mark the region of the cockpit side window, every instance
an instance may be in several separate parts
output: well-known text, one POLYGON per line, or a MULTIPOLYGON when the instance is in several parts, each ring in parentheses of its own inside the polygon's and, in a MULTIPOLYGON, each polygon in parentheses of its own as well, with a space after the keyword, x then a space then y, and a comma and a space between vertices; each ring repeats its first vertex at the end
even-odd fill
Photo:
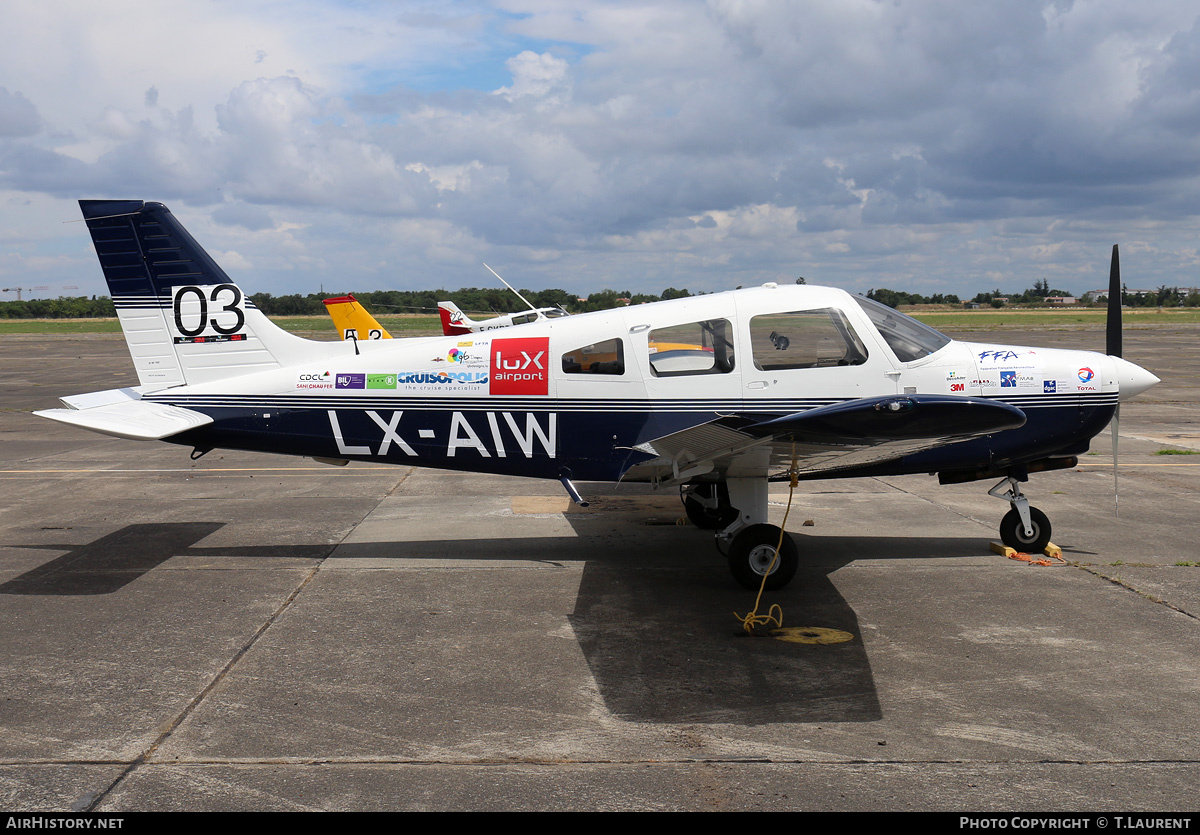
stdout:
POLYGON ((867 359, 867 350, 841 311, 831 308, 755 316, 750 319, 751 346, 755 365, 760 370, 794 369, 862 365, 867 359))
POLYGON ((733 332, 730 322, 723 319, 714 319, 661 328, 650 331, 648 338, 649 361, 652 374, 657 377, 664 377, 730 373, 734 368, 734 355, 733 332))
POLYGON ((563 373, 568 374, 621 375, 625 373, 623 342, 620 338, 614 338, 581 347, 563 354, 561 359, 563 373))
POLYGON ((910 317, 880 303, 861 296, 853 296, 854 300, 859 304, 901 362, 910 362, 932 354, 951 342, 950 338, 936 330, 910 317))

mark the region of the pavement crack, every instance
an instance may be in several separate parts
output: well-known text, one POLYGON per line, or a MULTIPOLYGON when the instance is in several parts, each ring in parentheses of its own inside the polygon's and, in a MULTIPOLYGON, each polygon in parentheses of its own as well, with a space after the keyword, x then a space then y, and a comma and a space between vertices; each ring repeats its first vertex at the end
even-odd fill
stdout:
POLYGON ((183 709, 139 756, 133 759, 108 786, 96 794, 88 805, 81 811, 92 812, 112 791, 141 766, 147 763, 157 750, 227 676, 234 667, 288 608, 300 593, 315 577, 324 561, 324 557, 321 562, 311 568, 297 586, 210 681, 183 709))
POLYGON ((1152 602, 1163 606, 1194 620, 1200 620, 1200 616, 1179 607, 1157 596, 1143 590, 1118 577, 1108 575, 1094 567, 1078 563, 1072 563, 1072 565, 1152 602))
MULTIPOLYGON (((342 544, 353 531, 357 524, 351 527, 305 575, 287 597, 226 663, 209 682, 180 712, 142 753, 132 760, 108 786, 94 795, 82 811, 92 812, 123 782, 139 768, 149 762, 156 752, 219 684, 224 680, 235 666, 282 615, 318 574, 325 562, 338 546, 342 544)), ((384 500, 392 495, 413 471, 409 468, 397 481, 358 521, 359 523, 377 509, 384 500)))

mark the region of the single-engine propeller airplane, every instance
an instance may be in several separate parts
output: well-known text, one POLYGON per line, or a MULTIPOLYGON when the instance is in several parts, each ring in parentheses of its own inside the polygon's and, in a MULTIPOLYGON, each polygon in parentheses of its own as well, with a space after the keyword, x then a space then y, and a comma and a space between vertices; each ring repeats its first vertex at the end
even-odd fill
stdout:
POLYGON ((1050 522, 1020 491, 1030 473, 1071 467, 1118 411, 1118 404, 1158 382, 1156 376, 1120 357, 1120 277, 1115 246, 1111 272, 1107 354, 958 342, 888 307, 835 288, 766 284, 761 287, 513 325, 498 331, 423 338, 318 343, 292 336, 269 321, 162 204, 135 200, 80 200, 141 384, 137 387, 62 397, 64 407, 36 414, 111 436, 191 445, 194 459, 217 447, 309 456, 322 462, 374 461, 560 480, 573 500, 583 503, 573 480, 637 481, 680 490, 687 515, 699 527, 712 529, 737 581, 755 589, 765 573, 768 588, 784 587, 798 569, 797 547, 786 535, 774 562, 780 529, 767 523, 769 480, 937 473, 942 484, 999 478, 990 493, 1012 506, 999 525, 1002 541, 1019 550, 1040 551, 1050 539, 1050 522))
POLYGON ((516 313, 501 315, 487 320, 473 320, 452 302, 444 301, 437 304, 444 334, 448 336, 484 332, 532 322, 540 318, 561 318, 568 315, 566 311, 559 307, 536 308, 516 313))

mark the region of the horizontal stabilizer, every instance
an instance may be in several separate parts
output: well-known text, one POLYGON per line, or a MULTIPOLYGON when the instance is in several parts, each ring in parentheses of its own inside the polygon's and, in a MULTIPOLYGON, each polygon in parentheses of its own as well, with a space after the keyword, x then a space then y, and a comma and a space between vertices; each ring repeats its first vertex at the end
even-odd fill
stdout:
POLYGON ((123 402, 140 400, 142 391, 140 387, 129 387, 125 388, 65 396, 58 398, 64 405, 73 410, 83 410, 123 402))
POLYGON ((153 403, 137 400, 126 400, 84 409, 55 409, 36 411, 36 415, 110 436, 135 440, 159 440, 213 423, 213 418, 199 412, 165 404, 153 403))

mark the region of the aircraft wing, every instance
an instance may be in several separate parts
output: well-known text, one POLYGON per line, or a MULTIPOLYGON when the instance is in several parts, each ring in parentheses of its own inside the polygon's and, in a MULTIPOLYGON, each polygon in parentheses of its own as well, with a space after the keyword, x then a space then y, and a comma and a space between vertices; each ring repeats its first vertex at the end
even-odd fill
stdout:
POLYGON ((34 411, 36 415, 110 436, 136 440, 161 440, 214 422, 210 416, 191 410, 160 403, 151 403, 140 400, 136 389, 120 389, 62 398, 63 403, 71 408, 34 411))
POLYGON ((794 454, 799 472, 813 474, 892 461, 914 453, 1018 427, 1026 423, 1023 411, 1008 404, 982 398, 941 395, 894 395, 841 402, 767 420, 758 415, 734 414, 640 444, 635 449, 656 457, 633 466, 625 477, 681 483, 714 471, 726 477, 757 477, 786 473, 794 454))

